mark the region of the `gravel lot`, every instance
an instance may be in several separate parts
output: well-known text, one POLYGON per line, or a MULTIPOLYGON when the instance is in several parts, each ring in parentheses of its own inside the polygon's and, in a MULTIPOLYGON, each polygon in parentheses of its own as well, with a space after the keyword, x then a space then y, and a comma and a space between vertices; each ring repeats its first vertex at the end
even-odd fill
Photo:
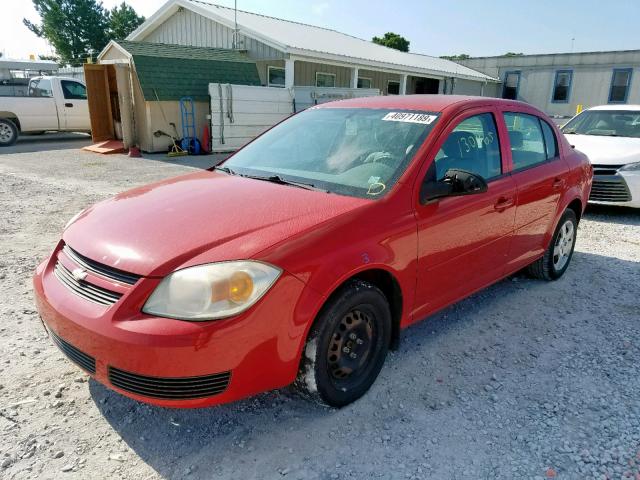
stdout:
POLYGON ((399 351, 391 354, 375 386, 363 399, 339 411, 312 405, 283 389, 227 406, 197 410, 174 410, 145 406, 98 385, 65 359, 46 337, 34 308, 30 277, 37 263, 52 250, 66 221, 84 206, 136 185, 188 171, 193 168, 155 158, 133 160, 121 155, 104 157, 73 149, 0 155, 0 287, 4 293, 0 301, 0 478, 82 479, 86 478, 167 479, 255 478, 332 479, 393 478, 444 479, 640 479, 640 212, 607 208, 591 209, 580 225, 575 256, 566 276, 554 283, 535 282, 518 274, 405 331, 399 351))

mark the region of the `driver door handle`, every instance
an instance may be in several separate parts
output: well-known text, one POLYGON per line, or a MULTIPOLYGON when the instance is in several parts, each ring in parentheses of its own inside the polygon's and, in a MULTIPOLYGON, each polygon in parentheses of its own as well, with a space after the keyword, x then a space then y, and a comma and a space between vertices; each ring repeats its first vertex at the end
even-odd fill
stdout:
POLYGON ((66 108, 67 106, 68 108, 73 107, 73 103, 66 103, 64 104, 66 108))
POLYGON ((514 199, 511 197, 500 197, 494 205, 494 209, 499 212, 501 212, 514 205, 514 199))

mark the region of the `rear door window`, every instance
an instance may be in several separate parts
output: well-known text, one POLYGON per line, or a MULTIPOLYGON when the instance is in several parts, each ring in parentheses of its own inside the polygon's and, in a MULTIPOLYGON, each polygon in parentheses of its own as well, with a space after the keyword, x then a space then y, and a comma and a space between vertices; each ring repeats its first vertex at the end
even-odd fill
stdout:
POLYGON ((504 117, 508 132, 510 143, 514 170, 518 170, 530 167, 547 161, 547 150, 540 120, 537 116, 521 113, 505 112, 504 117))

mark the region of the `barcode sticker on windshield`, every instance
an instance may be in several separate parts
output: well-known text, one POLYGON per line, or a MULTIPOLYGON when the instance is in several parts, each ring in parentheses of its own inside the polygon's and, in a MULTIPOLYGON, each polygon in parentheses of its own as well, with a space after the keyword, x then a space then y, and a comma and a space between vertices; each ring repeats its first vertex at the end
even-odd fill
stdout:
POLYGON ((381 120, 388 121, 406 122, 410 123, 429 124, 433 123, 438 117, 437 115, 415 113, 399 112, 390 112, 384 116, 381 120))

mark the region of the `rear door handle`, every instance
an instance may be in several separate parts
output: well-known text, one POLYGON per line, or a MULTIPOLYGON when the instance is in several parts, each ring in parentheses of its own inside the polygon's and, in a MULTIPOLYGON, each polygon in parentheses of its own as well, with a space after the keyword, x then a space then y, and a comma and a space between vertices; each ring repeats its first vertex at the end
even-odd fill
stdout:
POLYGON ((68 108, 73 107, 73 103, 66 103, 64 104, 66 108, 67 106, 68 108))
POLYGON ((494 205, 494 209, 499 212, 501 212, 514 205, 514 199, 511 197, 500 197, 496 203, 494 205))
POLYGON ((552 185, 553 189, 557 190, 562 188, 565 184, 565 180, 559 177, 556 177, 552 185))

